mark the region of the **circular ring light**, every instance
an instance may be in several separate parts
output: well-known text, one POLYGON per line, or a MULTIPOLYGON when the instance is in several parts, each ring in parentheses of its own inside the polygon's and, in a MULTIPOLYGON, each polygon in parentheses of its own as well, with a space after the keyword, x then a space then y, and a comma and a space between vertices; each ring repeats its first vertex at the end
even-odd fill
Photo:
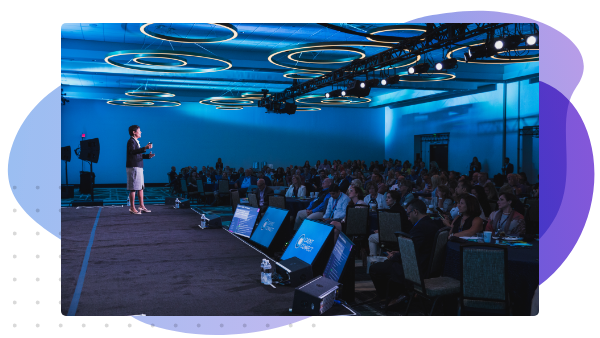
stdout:
MULTIPOLYGON (((527 60, 539 61, 539 54, 538 52, 538 55, 528 55, 516 56, 502 55, 498 55, 501 54, 508 53, 508 51, 499 51, 497 55, 494 55, 490 58, 501 60, 509 61, 517 59, 519 62, 523 62, 527 60)), ((518 50, 534 50, 540 52, 538 47, 527 46, 525 47, 519 47, 518 50)))
POLYGON ((216 109, 219 110, 241 110, 245 107, 241 106, 217 106, 216 109))
MULTIPOLYGON (((539 54, 537 55, 530 55, 514 56, 510 59, 506 56, 500 56, 496 55, 492 56, 492 60, 479 60, 469 61, 469 63, 478 64, 505 64, 520 63, 535 62, 539 61, 539 54)), ((467 45, 462 45, 450 50, 447 54, 447 58, 451 58, 453 53, 465 48, 483 44, 487 41, 483 40, 480 40, 478 41, 474 41, 467 45)), ((516 50, 540 50, 537 48, 531 48, 531 46, 524 46, 522 47, 517 47, 516 50)), ((456 58, 458 62, 465 62, 463 58, 459 57, 460 58, 456 58)), ((507 51, 501 51, 498 53, 504 53, 507 51)))
MULTIPOLYGON (((334 42, 311 43, 291 46, 279 49, 275 51, 270 55, 268 57, 268 61, 275 65, 286 68, 304 71, 311 73, 326 73, 335 69, 318 68, 298 66, 294 64, 286 64, 274 60, 275 57, 282 54, 297 53, 306 51, 327 49, 328 50, 334 50, 347 51, 348 47, 369 47, 392 48, 395 44, 387 44, 378 42, 340 41, 332 41, 334 42)), ((338 61, 332 62, 325 60, 320 63, 327 64, 332 63, 330 64, 338 63, 338 61)))
POLYGON ((134 70, 153 72, 172 73, 186 74, 191 73, 200 73, 215 72, 225 70, 231 68, 233 64, 229 60, 222 58, 205 54, 183 51, 155 50, 125 50, 108 53, 104 61, 114 66, 134 70), (113 57, 128 55, 137 55, 140 54, 148 54, 172 57, 170 56, 181 57, 193 57, 213 60, 225 63, 226 66, 207 68, 170 69, 156 69, 123 63, 112 60, 113 57))
POLYGON ((324 64, 341 63, 350 62, 358 59, 362 59, 366 57, 366 54, 361 50, 357 48, 349 47, 315 47, 313 48, 307 48, 303 50, 293 52, 288 55, 288 59, 297 62, 309 63, 318 64, 324 64), (300 58, 302 57, 294 58, 294 55, 306 52, 323 51, 332 51, 330 50, 339 51, 350 52, 358 54, 358 56, 344 58, 340 58, 324 60, 315 60, 307 58, 300 58))
POLYGON ((303 71, 294 70, 290 70, 290 71, 285 72, 283 76, 287 78, 294 79, 312 79, 317 78, 324 75, 324 73, 318 73, 303 71))
POLYGON ((214 43, 223 42, 235 39, 238 35, 238 32, 235 26, 227 23, 211 23, 211 24, 225 28, 231 31, 230 36, 223 38, 219 37, 203 39, 191 39, 178 37, 174 37, 166 35, 155 33, 150 33, 146 31, 146 28, 154 23, 146 23, 140 26, 140 31, 144 34, 150 37, 162 40, 174 42, 185 43, 214 43))
POLYGON ((151 98, 158 98, 173 97, 176 95, 175 94, 159 91, 134 90, 133 90, 126 92, 125 95, 130 96, 138 97, 151 98))
POLYGON ((139 54, 134 56, 133 61, 139 64, 147 65, 151 66, 174 67, 179 67, 187 65, 188 61, 184 58, 173 56, 166 56, 158 54, 139 54), (145 58, 155 58, 173 60, 176 62, 159 62, 147 61, 139 60, 145 58))
POLYGON ((303 107, 297 107, 296 111, 318 111, 322 109, 318 107, 305 106, 303 107))
MULTIPOLYGON (((259 100, 263 98, 263 93, 259 92, 246 92, 241 94, 241 97, 244 98, 256 100, 259 100)), ((267 97, 271 95, 272 94, 267 93, 267 97)))
POLYGON ((342 105, 361 104, 371 102, 371 98, 362 98, 351 96, 347 96, 343 98, 333 98, 327 99, 324 95, 310 94, 311 95, 306 95, 296 98, 297 103, 305 104, 318 105, 342 105), (344 101, 350 101, 348 102, 341 102, 344 101), (306 100, 312 100, 312 102, 306 100), (313 100, 318 100, 316 102, 313 100))
MULTIPOLYGON (((379 40, 373 35, 380 33, 392 31, 413 31, 426 32, 427 30, 425 26, 413 25, 391 25, 369 29, 366 33, 374 36, 366 38, 369 40, 374 42, 393 43, 390 41, 385 41, 379 40)), ((398 39, 393 42, 399 42, 403 41, 403 39, 398 39)))
POLYGON ((142 100, 120 99, 113 100, 107 101, 108 104, 120 106, 126 106, 149 107, 176 107, 181 105, 181 103, 177 101, 173 101, 151 100, 142 100))
POLYGON ((400 76, 399 81, 410 82, 431 82, 449 80, 456 78, 456 75, 451 73, 441 72, 432 72, 417 74, 409 74, 408 72, 405 72, 398 74, 400 76))
POLYGON ((416 63, 421 60, 421 55, 416 55, 418 56, 414 59, 410 60, 405 60, 395 64, 388 66, 377 69, 379 70, 388 70, 398 68, 406 67, 416 63))
POLYGON ((210 97, 198 102, 205 105, 218 106, 232 106, 247 107, 254 106, 254 101, 250 99, 241 97, 210 97))

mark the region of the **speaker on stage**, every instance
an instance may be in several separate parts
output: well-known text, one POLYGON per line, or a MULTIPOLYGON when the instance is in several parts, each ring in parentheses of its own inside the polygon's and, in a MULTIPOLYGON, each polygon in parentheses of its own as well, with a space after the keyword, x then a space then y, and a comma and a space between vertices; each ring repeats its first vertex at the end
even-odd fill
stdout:
POLYGON ((91 194, 92 192, 92 185, 94 182, 95 178, 95 174, 92 172, 81 171, 80 174, 80 183, 79 190, 80 194, 91 194))
POLYGON ((302 284, 307 282, 313 277, 312 270, 312 266, 297 257, 293 257, 279 262, 285 269, 278 265, 277 265, 277 271, 281 276, 287 275, 289 276, 290 286, 294 287, 302 284))
POLYGON ((300 286, 295 289, 292 309, 292 313, 302 315, 308 315, 310 316, 321 315, 331 308, 334 304, 340 290, 340 283, 334 281, 322 276, 317 276, 317 277, 300 286))

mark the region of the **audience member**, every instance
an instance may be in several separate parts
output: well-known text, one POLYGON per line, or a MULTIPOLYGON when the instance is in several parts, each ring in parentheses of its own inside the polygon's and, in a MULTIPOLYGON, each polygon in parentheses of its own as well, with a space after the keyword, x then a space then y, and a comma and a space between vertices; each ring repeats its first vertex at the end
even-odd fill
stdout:
POLYGON ((478 181, 477 185, 484 186, 488 183, 491 183, 491 180, 489 180, 488 173, 486 172, 480 172, 478 176, 478 181))
POLYGON ((305 219, 309 219, 314 220, 322 219, 327 206, 330 195, 329 190, 332 184, 332 180, 326 177, 321 184, 322 190, 318 193, 318 197, 310 203, 306 210, 300 210, 297 214, 294 227, 294 230, 297 230, 305 219))
POLYGON ((492 202, 496 202, 498 199, 498 194, 494 185, 492 182, 489 182, 484 185, 484 190, 489 201, 492 202))
MULTIPOLYGON (((365 197, 362 193, 362 189, 353 186, 349 186, 348 193, 349 202, 347 207, 352 207, 356 205, 362 205, 366 204, 361 199, 365 197)), ((334 226, 334 243, 336 242, 340 232, 342 231, 342 223, 345 223, 346 217, 344 214, 344 218, 340 221, 333 221, 329 224, 334 226)))
POLYGON ((381 194, 378 193, 378 188, 375 183, 370 183, 367 187, 367 189, 368 195, 365 196, 364 201, 365 204, 369 205, 373 204, 378 209, 384 209, 386 205, 385 202, 385 197, 381 194))
POLYGON ((512 205, 518 200, 515 195, 508 193, 504 193, 499 196, 498 205, 499 209, 490 214, 488 225, 487 223, 485 231, 492 231, 494 236, 504 234, 504 236, 522 236, 525 232, 525 221, 523 215, 513 209, 512 205))
POLYGON ((328 203, 327 208, 323 216, 325 222, 340 221, 345 218, 346 208, 350 201, 349 197, 345 194, 341 192, 339 186, 331 185, 329 189, 330 197, 328 203))
POLYGON ((475 172, 480 172, 481 170, 481 163, 479 162, 477 157, 474 157, 472 162, 470 164, 470 171, 475 172))
POLYGON ((221 169, 222 171, 223 167, 223 164, 221 158, 218 158, 217 162, 215 166, 215 169, 218 169, 216 170, 221 169))
POLYGON ((456 216, 452 222, 450 222, 450 218, 446 216, 442 219, 443 225, 452 227, 449 237, 453 236, 458 237, 471 237, 478 233, 483 231, 483 219, 478 216, 480 213, 480 207, 477 198, 472 195, 463 193, 459 196, 458 209, 460 215, 456 216))
POLYGON ((451 195, 450 190, 447 186, 441 185, 436 189, 436 200, 437 202, 436 207, 442 209, 443 212, 448 213, 449 213, 453 206, 454 202, 451 195))
POLYGON ((414 198, 414 197, 412 193, 413 185, 412 181, 404 180, 400 186, 399 188, 400 196, 401 194, 400 202, 402 205, 406 205, 411 202, 414 198))
POLYGON ((471 190, 471 194, 475 196, 478 200, 481 208, 486 218, 484 219, 487 219, 491 213, 492 209, 485 193, 485 189, 482 187, 478 185, 474 186, 473 186, 471 190))
POLYGON ((514 168, 513 164, 510 163, 510 159, 507 157, 505 157, 504 163, 502 167, 502 174, 505 175, 511 174, 514 172, 514 168))
MULTIPOLYGON (((415 253, 420 274, 425 279, 429 277, 426 273, 429 262, 435 235, 438 229, 434 222, 427 215, 427 209, 424 202, 415 198, 407 207, 406 212, 410 221, 414 225, 410 230, 409 235, 413 241, 415 253)), ((392 292, 400 292, 401 296, 393 300, 389 305, 394 305, 405 299, 404 292, 404 274, 401 257, 398 251, 388 252, 388 259, 383 262, 373 264, 370 268, 370 274, 378 296, 384 300, 388 294, 389 281, 391 280, 399 287, 389 290, 392 297, 398 296, 392 292)), ((383 308, 389 304, 383 304, 383 308)))
MULTIPOLYGON (((266 212, 269 205, 269 197, 274 195, 274 190, 267 185, 266 180, 262 178, 257 180, 257 187, 254 191, 258 202, 261 213, 266 212)), ((263 174, 259 173, 259 176, 263 174)))
POLYGON ((258 180, 262 179, 264 180, 266 185, 268 186, 272 186, 273 185, 271 179, 264 174, 263 172, 259 171, 257 175, 258 176, 258 180))
MULTIPOLYGON (((407 214, 405 210, 402 206, 400 202, 400 195, 397 191, 393 191, 386 195, 385 201, 387 209, 386 212, 396 213, 400 213, 401 220, 401 227, 402 231, 407 233, 411 230, 412 224, 409 220, 407 214)), ((368 237, 369 247, 369 255, 373 256, 380 254, 379 245, 379 230, 372 227, 371 230, 372 234, 368 237)))
POLYGON ((291 184, 285 196, 288 197, 306 197, 306 188, 302 183, 303 181, 300 175, 293 175, 291 184))

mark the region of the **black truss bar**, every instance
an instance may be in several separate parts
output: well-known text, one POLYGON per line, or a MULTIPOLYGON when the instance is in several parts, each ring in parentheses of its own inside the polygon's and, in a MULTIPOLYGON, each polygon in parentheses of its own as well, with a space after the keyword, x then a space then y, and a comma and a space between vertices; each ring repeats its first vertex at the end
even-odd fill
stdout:
POLYGON ((445 48, 457 43, 483 34, 490 33, 509 24, 476 23, 478 24, 460 23, 462 24, 441 24, 419 36, 408 38, 387 50, 363 59, 356 60, 348 65, 332 71, 320 77, 292 86, 279 93, 274 93, 270 96, 262 99, 258 103, 258 107, 271 107, 273 103, 285 101, 309 93, 318 89, 333 85, 380 69, 438 49, 445 48))

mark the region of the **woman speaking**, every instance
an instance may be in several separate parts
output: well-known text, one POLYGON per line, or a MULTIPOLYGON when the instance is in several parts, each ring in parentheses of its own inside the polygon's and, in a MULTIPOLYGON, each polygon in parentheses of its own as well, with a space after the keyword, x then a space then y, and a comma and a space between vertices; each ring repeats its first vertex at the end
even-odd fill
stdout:
POLYGON ((131 137, 127 143, 126 171, 127 175, 127 189, 129 192, 129 198, 131 206, 130 213, 139 215, 143 212, 151 212, 144 207, 143 192, 144 184, 143 167, 143 159, 149 159, 155 156, 151 151, 150 154, 142 154, 148 149, 152 149, 152 143, 148 143, 145 147, 141 147, 138 140, 141 136, 141 132, 140 127, 136 125, 129 126, 129 133, 131 137), (140 205, 139 211, 135 207, 135 192, 138 190, 140 205))

